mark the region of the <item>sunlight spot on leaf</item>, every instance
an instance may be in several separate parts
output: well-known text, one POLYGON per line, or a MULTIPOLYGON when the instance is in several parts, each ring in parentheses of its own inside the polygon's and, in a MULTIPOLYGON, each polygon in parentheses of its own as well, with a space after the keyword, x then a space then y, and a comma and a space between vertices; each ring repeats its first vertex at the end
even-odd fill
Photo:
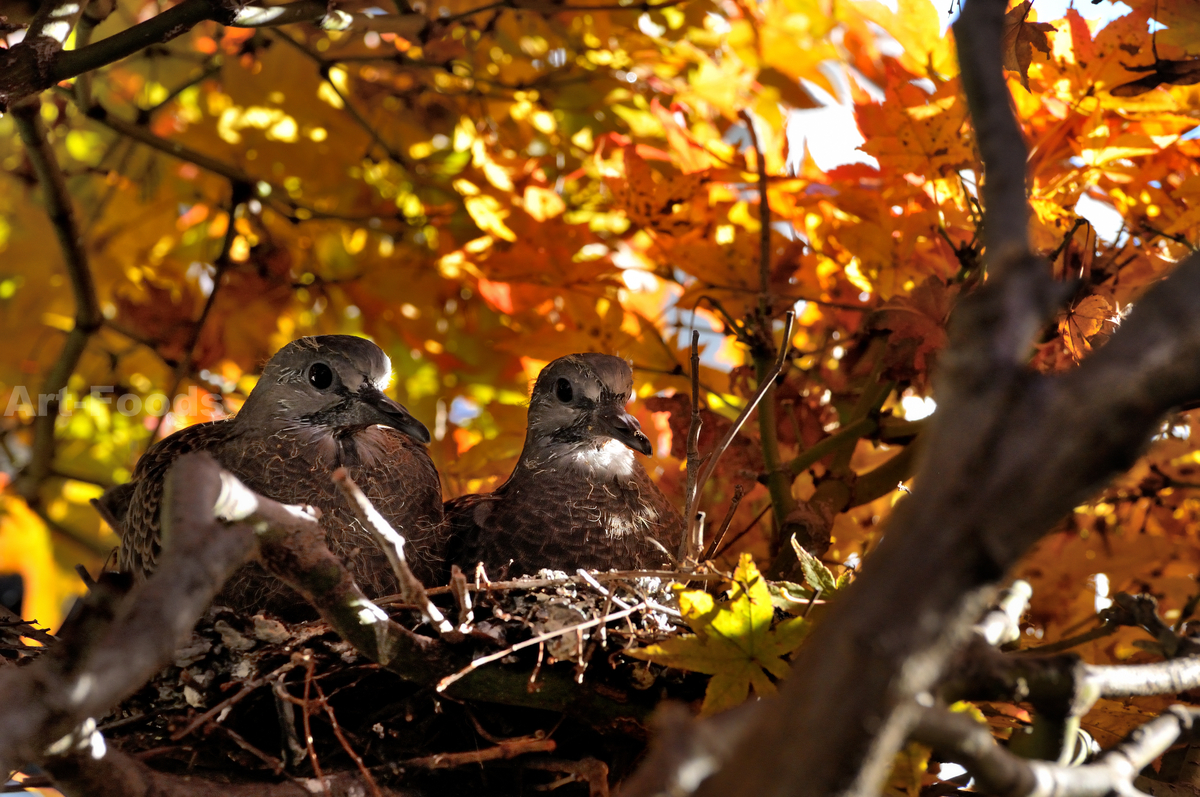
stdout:
POLYGON ((328 82, 323 81, 318 88, 318 98, 325 102, 332 107, 336 109, 340 109, 344 107, 344 103, 341 97, 337 93, 333 86, 328 82))
POLYGON ((845 268, 844 273, 847 279, 864 293, 869 295, 873 288, 872 284, 861 272, 858 258, 853 258, 845 268))
POLYGON ((936 403, 932 397, 921 397, 914 395, 909 395, 901 398, 901 403, 904 413, 905 419, 912 421, 919 420, 931 416, 936 409, 936 403))
POLYGON ((1110 585, 1108 576, 1104 573, 1096 573, 1093 578, 1095 593, 1095 610, 1098 613, 1110 607, 1113 603, 1112 599, 1108 598, 1110 585))

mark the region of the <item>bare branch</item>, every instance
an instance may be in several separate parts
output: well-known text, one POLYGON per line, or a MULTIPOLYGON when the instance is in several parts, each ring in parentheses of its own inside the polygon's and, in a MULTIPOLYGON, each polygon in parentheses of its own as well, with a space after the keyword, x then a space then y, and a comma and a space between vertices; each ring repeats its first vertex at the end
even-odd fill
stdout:
POLYGON ((197 469, 212 461, 200 454, 177 465, 168 482, 167 493, 174 496, 181 481, 191 482, 179 501, 167 500, 163 523, 171 530, 172 543, 163 553, 159 570, 149 579, 123 614, 101 631, 97 639, 81 640, 88 654, 75 659, 60 646, 27 667, 0 670, 0 693, 6 696, 0 711, 0 769, 11 771, 27 763, 42 761, 49 747, 65 740, 63 752, 80 743, 94 744, 95 724, 88 719, 103 716, 113 705, 136 690, 169 660, 228 576, 252 553, 255 535, 246 526, 193 519, 212 518, 214 505, 226 513, 237 493, 226 479, 198 479, 197 469))
POLYGON ((452 684, 486 664, 505 658, 515 652, 536 645, 540 645, 549 640, 597 626, 606 624, 610 621, 623 618, 647 608, 647 603, 643 601, 620 611, 555 630, 542 633, 497 652, 477 658, 459 671, 443 678, 436 684, 436 691, 443 692, 452 684))
MULTIPOLYGON (((203 331, 206 322, 214 306, 222 285, 225 273, 231 264, 231 253, 233 244, 237 236, 236 217, 238 210, 251 196, 252 186, 247 183, 233 182, 231 186, 231 193, 227 224, 220 251, 214 261, 214 272, 211 289, 198 319, 194 322, 184 349, 186 356, 175 366, 172 384, 166 395, 171 396, 176 395, 182 382, 191 372, 195 357, 195 350, 203 331)), ((167 415, 173 407, 168 403, 158 418, 149 443, 157 439, 167 415)))
POLYGON ((1173 695, 1200 688, 1200 657, 1193 656, 1161 662, 1132 665, 1089 665, 1084 668, 1083 679, 1087 687, 1095 690, 1098 697, 1113 698, 1154 695, 1173 695))
MULTIPOLYGON (((291 199, 285 189, 268 180, 251 175, 233 166, 206 155, 177 142, 157 136, 146 127, 111 114, 106 108, 98 104, 83 109, 89 118, 119 134, 164 153, 226 178, 233 183, 253 186, 257 195, 287 208, 283 213, 294 221, 305 219, 365 220, 371 218, 379 218, 381 214, 373 214, 360 217, 343 216, 322 211, 291 199)), ((123 334, 137 340, 136 336, 118 329, 123 334)))
POLYGON ((348 27, 354 18, 342 11, 330 11, 327 4, 318 0, 305 0, 281 6, 261 6, 219 3, 212 0, 185 0, 150 19, 95 43, 74 50, 58 51, 86 2, 47 3, 47 20, 40 30, 51 35, 29 38, 8 50, 0 52, 0 112, 5 111, 22 99, 67 80, 120 60, 152 45, 167 42, 206 20, 214 20, 231 27, 267 27, 302 22, 315 22, 323 26, 348 27), (53 17, 53 9, 75 8, 73 15, 53 17), (47 51, 46 40, 57 43, 57 47, 47 51), (56 34, 69 24, 60 40, 56 34))
POLYGON ((697 522, 696 517, 698 473, 702 463, 698 449, 698 442, 702 424, 699 408, 699 333, 693 329, 691 334, 690 349, 691 411, 686 450, 686 477, 684 514, 686 529, 680 544, 676 560, 684 567, 695 560, 703 541, 696 539, 697 522))
POLYGON ((760 382, 756 393, 747 403, 726 434, 709 455, 697 479, 695 490, 696 495, 700 496, 721 457, 741 428, 773 385, 787 361, 795 313, 788 311, 785 322, 783 343, 775 364, 760 382))
MULTIPOLYGON (((794 479, 810 467, 825 457, 847 446, 854 444, 860 439, 875 433, 879 427, 878 421, 870 416, 849 424, 833 434, 818 442, 793 459, 787 467, 794 479)), ((765 481, 769 474, 764 474, 761 478, 765 481)))
POLYGON ((744 488, 740 483, 735 485, 734 492, 727 514, 717 532, 713 537, 701 560, 706 561, 712 559, 724 538, 740 503, 746 493, 744 488))
POLYGON ((1189 738, 1193 735, 1193 726, 1200 712, 1177 705, 1139 728, 1117 746, 1107 751, 1095 762, 1073 768, 1019 757, 997 744, 987 726, 976 722, 970 716, 939 709, 928 709, 923 712, 911 735, 912 739, 927 744, 947 759, 961 764, 976 778, 977 790, 1003 797, 1027 797, 1033 795, 1054 795, 1058 797, 1105 797, 1110 794, 1127 795, 1139 794, 1133 783, 1139 772, 1182 737, 1189 738))
POLYGON ((1018 579, 1005 592, 995 608, 988 612, 976 627, 976 631, 991 645, 997 646, 1020 640, 1019 622, 1032 596, 1032 589, 1028 582, 1018 579))
MULTIPOLYGON (((356 772, 339 773, 322 778, 299 778, 278 783, 256 783, 240 784, 220 783, 193 776, 171 774, 157 771, 135 758, 110 747, 98 758, 94 758, 89 751, 48 759, 43 767, 51 774, 57 788, 68 797, 200 797, 311 797, 318 794, 328 797, 352 797, 365 794, 364 779, 356 772)), ((384 797, 399 797, 399 793, 389 789, 380 789, 384 797)))
MULTIPOLYGON (((61 247, 76 306, 75 325, 69 333, 57 360, 45 378, 40 392, 54 397, 47 403, 46 412, 39 412, 34 421, 34 442, 30 461, 18 486, 19 491, 27 501, 36 504, 38 489, 51 473, 55 451, 55 427, 63 394, 92 334, 101 326, 102 319, 83 241, 63 174, 47 137, 47 131, 41 117, 41 102, 34 100, 14 107, 13 115, 27 154, 41 185, 45 205, 61 247)), ((59 8, 59 4, 47 3, 42 10, 59 8)))
POLYGON ((988 0, 964 3, 962 12, 953 27, 958 46, 964 91, 967 98, 978 148, 986 171, 981 193, 985 212, 983 230, 991 277, 1001 276, 999 270, 1020 262, 1020 257, 1029 251, 1028 224, 1029 211, 1026 199, 1026 150, 1023 133, 1011 109, 1012 101, 1002 69, 1001 39, 1006 3, 988 0))
POLYGON ((468 765, 476 765, 486 761, 510 759, 522 755, 539 752, 553 752, 556 748, 556 742, 549 739, 527 738, 501 740, 495 746, 476 751, 444 753, 390 763, 381 768, 394 772, 399 772, 406 768, 437 769, 445 769, 468 765))

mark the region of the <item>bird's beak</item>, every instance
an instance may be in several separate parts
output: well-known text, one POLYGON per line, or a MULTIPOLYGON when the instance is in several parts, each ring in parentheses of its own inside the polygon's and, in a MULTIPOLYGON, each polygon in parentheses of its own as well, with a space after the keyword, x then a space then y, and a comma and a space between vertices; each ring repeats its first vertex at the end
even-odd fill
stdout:
POLYGON ((639 421, 621 407, 601 411, 598 416, 600 431, 625 445, 632 450, 648 456, 652 454, 653 448, 649 438, 642 432, 639 421))
POLYGON ((360 408, 364 415, 362 419, 364 423, 381 425, 391 427, 424 444, 430 443, 431 435, 426 426, 412 416, 405 407, 385 395, 372 385, 366 384, 359 390, 360 408))

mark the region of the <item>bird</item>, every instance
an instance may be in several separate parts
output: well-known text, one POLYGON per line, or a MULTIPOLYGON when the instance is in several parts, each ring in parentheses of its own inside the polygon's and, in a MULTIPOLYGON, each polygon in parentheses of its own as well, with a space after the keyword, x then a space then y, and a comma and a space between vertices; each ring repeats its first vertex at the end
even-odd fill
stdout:
MULTIPOLYGON (((429 585, 442 570, 444 534, 441 480, 426 448, 430 432, 400 404, 383 394, 392 376, 390 360, 380 348, 366 339, 345 335, 303 337, 284 346, 271 359, 239 412, 232 417, 186 427, 153 445, 138 461, 132 479, 99 499, 103 509, 121 525, 118 569, 132 574, 136 584, 153 573, 162 548, 160 520, 164 478, 177 457, 193 451, 206 451, 251 489, 280 503, 312 505, 321 511, 320 522, 331 550, 342 559, 363 591, 372 597, 397 592, 397 583, 386 556, 331 478, 342 465, 388 521, 406 537, 406 556, 416 576, 429 585)), ((271 611, 279 614, 304 604, 302 598, 253 562, 240 567, 215 600, 239 612, 271 611)))
POLYGON ((555 359, 541 370, 531 391, 526 440, 511 477, 492 493, 463 495, 445 503, 448 530, 447 563, 472 573, 481 562, 489 577, 514 577, 548 569, 561 571, 659 568, 669 566, 684 534, 684 519, 633 455, 650 455, 653 447, 637 421, 626 409, 632 393, 632 369, 622 358, 598 353, 581 353, 555 359))

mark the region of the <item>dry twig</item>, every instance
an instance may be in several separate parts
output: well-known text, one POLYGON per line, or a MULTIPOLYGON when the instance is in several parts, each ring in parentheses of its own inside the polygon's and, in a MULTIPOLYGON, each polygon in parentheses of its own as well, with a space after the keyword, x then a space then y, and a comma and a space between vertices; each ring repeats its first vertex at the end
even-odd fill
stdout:
POLYGON ((442 692, 453 683, 488 663, 502 659, 519 650, 535 645, 540 645, 549 640, 571 633, 579 632, 598 625, 606 624, 611 621, 624 618, 647 607, 646 603, 642 602, 623 610, 553 631, 548 631, 499 651, 473 660, 468 666, 453 674, 442 678, 435 687, 437 692, 442 692))
POLYGON ((735 485, 734 492, 727 514, 720 527, 702 556, 701 561, 707 561, 712 559, 725 536, 745 493, 743 485, 739 483, 735 485))
POLYGON ((790 347, 791 336, 795 315, 790 309, 786 315, 782 345, 774 365, 761 381, 756 392, 747 403, 726 434, 710 454, 697 480, 695 492, 699 496, 720 459, 751 413, 755 410, 765 394, 770 390, 786 363, 790 347))
POLYGON ((699 407, 699 353, 698 349, 699 333, 693 329, 691 335, 690 346, 691 414, 686 446, 686 477, 684 514, 686 529, 680 544, 677 560, 683 568, 695 562, 703 543, 697 536, 699 525, 696 520, 696 509, 698 497, 697 486, 699 471, 703 464, 698 449, 698 440, 702 425, 699 407))

